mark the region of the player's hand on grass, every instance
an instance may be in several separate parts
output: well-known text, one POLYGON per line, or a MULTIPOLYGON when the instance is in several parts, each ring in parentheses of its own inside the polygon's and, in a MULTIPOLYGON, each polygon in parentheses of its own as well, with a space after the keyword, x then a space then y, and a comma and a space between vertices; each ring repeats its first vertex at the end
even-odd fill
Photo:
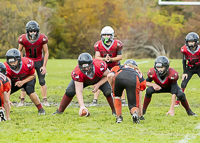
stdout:
POLYGON ((170 116, 174 116, 175 115, 174 110, 169 110, 166 115, 166 117, 169 113, 170 116))
POLYGON ((80 106, 79 113, 80 117, 82 113, 83 108, 84 109, 88 111, 88 109, 84 106, 80 106))

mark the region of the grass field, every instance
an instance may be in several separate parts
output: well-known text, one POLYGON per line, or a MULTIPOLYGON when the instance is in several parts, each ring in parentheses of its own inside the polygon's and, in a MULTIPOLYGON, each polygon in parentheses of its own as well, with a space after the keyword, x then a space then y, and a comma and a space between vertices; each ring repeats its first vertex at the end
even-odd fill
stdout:
MULTIPOLYGON (((194 117, 188 116, 182 106, 175 108, 175 116, 165 116, 170 107, 171 101, 171 94, 154 94, 146 113, 144 116, 146 120, 139 123, 141 124, 133 124, 132 120, 127 107, 124 107, 122 112, 124 120, 121 124, 115 124, 115 117, 111 115, 111 111, 102 92, 99 98, 98 102, 100 106, 94 107, 88 107, 91 115, 87 118, 78 116, 79 107, 75 104, 71 104, 62 115, 53 116, 52 114, 57 109, 67 86, 71 79, 70 73, 77 63, 77 60, 55 60, 53 59, 48 61, 47 70, 46 81, 48 88, 48 100, 52 105, 52 107, 44 107, 46 114, 45 116, 39 116, 36 107, 32 105, 24 107, 12 107, 10 117, 12 121, 2 122, 0 124, 0 142, 5 143, 37 142, 66 143, 88 142, 91 143, 109 143, 116 142, 114 143, 141 142, 148 142, 169 143, 173 142, 182 143, 188 142, 189 143, 200 142, 200 122, 199 117, 194 117)), ((200 108, 200 95, 199 97, 200 90, 199 77, 196 75, 192 77, 185 91, 188 101, 192 110, 198 115, 200 115, 199 106, 200 108)), ((147 76, 147 71, 154 65, 154 60, 150 59, 144 59, 140 60, 136 60, 146 79, 147 76)), ((179 78, 178 83, 180 86, 182 73, 182 60, 171 60, 170 66, 179 72, 179 78)), ((93 98, 93 94, 90 87, 87 87, 84 91, 84 99, 85 103, 91 103, 93 98)), ((11 102, 19 102, 20 91, 19 91, 11 95, 11 102)), ((36 92, 42 100, 39 84, 37 79, 36 88, 36 92)), ((27 95, 25 101, 26 103, 31 102, 27 95)), ((71 103, 77 103, 76 96, 71 103)), ((142 94, 144 99, 145 90, 142 94)), ((6 60, 0 60, 3 62, 6 60)))

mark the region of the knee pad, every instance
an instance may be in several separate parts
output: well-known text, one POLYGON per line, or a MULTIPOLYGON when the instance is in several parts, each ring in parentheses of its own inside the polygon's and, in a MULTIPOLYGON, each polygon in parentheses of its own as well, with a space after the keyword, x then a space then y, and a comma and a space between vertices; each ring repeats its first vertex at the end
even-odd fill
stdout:
POLYGON ((182 82, 181 84, 181 88, 185 89, 187 85, 187 84, 182 82))
POLYGON ((32 86, 27 86, 25 89, 25 90, 28 96, 29 94, 30 96, 30 94, 35 92, 34 89, 34 87, 32 86))
POLYGON ((152 88, 147 88, 146 90, 146 94, 144 95, 148 98, 151 98, 153 93, 153 92, 152 88))
POLYGON ((45 80, 43 79, 39 79, 39 83, 41 86, 45 85, 45 80))
POLYGON ((69 97, 73 98, 74 97, 76 93, 75 92, 75 88, 74 90, 70 88, 67 88, 65 94, 69 97))
POLYGON ((110 97, 111 95, 111 90, 107 90, 107 91, 103 93, 105 97, 110 97))
POLYGON ((181 92, 178 92, 177 96, 180 101, 185 101, 186 100, 185 93, 184 94, 181 90, 181 92))

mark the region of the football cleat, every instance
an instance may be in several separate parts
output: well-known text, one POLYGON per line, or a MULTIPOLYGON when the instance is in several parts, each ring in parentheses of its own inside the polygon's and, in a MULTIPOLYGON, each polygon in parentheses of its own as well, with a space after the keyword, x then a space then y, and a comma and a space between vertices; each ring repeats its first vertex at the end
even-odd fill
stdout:
POLYGON ((43 101, 43 105, 47 107, 51 107, 51 106, 47 101, 43 101))
POLYGON ((199 116, 197 115, 190 109, 187 111, 186 111, 189 117, 190 116, 199 116))
POLYGON ((92 106, 98 106, 97 99, 93 99, 93 101, 91 105, 92 106))
POLYGON ((140 123, 138 113, 134 112, 132 116, 133 122, 134 123, 139 124, 140 123))
POLYGON ((116 112, 114 111, 113 110, 112 115, 116 116, 116 112))
POLYGON ((116 118, 116 123, 121 123, 123 121, 123 117, 121 115, 116 118))
POLYGON ((142 116, 140 116, 139 118, 140 120, 144 120, 146 119, 142 116))
POLYGON ((38 115, 45 115, 46 114, 44 109, 42 108, 38 110, 38 115))
POLYGON ((24 101, 20 101, 20 102, 17 106, 17 107, 21 107, 24 106, 24 101))
POLYGON ((61 114, 64 112, 60 112, 57 108, 56 112, 55 112, 51 115, 61 114))
POLYGON ((143 109, 143 115, 146 114, 146 109, 143 109))
POLYGON ((0 109, 0 122, 3 121, 7 121, 4 110, 2 109, 0 109))
POLYGON ((173 107, 178 107, 180 105, 180 101, 178 100, 175 102, 175 106, 173 107))

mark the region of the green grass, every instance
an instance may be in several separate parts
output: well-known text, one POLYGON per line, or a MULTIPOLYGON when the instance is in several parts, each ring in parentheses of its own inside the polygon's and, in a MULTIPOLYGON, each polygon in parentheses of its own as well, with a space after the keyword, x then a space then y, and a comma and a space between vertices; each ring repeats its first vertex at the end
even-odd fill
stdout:
MULTIPOLYGON (((50 107, 44 107, 46 111, 47 115, 43 116, 37 116, 37 109, 33 105, 19 108, 15 107, 12 107, 10 117, 12 121, 2 122, 0 124, 0 142, 10 143, 13 142, 50 142, 54 143, 59 142, 73 143, 80 142, 98 143, 121 142, 127 143, 128 142, 156 142, 160 143, 164 142, 168 143, 175 142, 200 142, 200 129, 196 128, 200 126, 199 117, 188 117, 182 105, 175 109, 175 116, 165 116, 170 107, 171 101, 171 94, 154 94, 145 116, 146 121, 141 121, 140 124, 133 124, 127 107, 123 107, 122 115, 124 119, 122 124, 115 124, 115 117, 111 115, 111 111, 102 92, 98 101, 101 106, 95 107, 88 107, 91 115, 87 118, 78 116, 79 108, 74 105, 69 106, 62 115, 52 116, 52 113, 58 108, 57 105, 50 107)), ((71 80, 71 72, 77 63, 77 60, 52 60, 54 59, 48 61, 47 70, 46 81, 48 88, 48 101, 51 103, 59 103, 61 100, 66 88, 71 80)), ((192 77, 185 91, 187 98, 191 108, 196 114, 200 115, 199 106, 200 108, 200 100, 199 77, 196 75, 192 77)), ((140 69, 144 74, 145 79, 147 72, 153 65, 155 60, 149 59, 143 59, 141 60, 136 60, 138 63, 144 61, 150 61, 147 63, 139 64, 140 69)), ((170 67, 172 67, 179 72, 179 79, 178 83, 180 86, 182 73, 182 64, 181 60, 171 60, 170 67)), ((93 98, 93 94, 90 87, 84 89, 84 99, 85 103, 91 103, 93 98)), ((19 91, 11 95, 11 102, 19 102, 20 91, 19 91)), ((39 83, 37 79, 36 88, 36 92, 42 100, 39 83)), ((27 95, 26 97, 25 102, 31 102, 27 95)), ((76 96, 71 103, 77 103, 76 96)), ((142 94, 144 99, 145 90, 142 94)), ((6 60, 0 60, 3 62, 6 60)))

